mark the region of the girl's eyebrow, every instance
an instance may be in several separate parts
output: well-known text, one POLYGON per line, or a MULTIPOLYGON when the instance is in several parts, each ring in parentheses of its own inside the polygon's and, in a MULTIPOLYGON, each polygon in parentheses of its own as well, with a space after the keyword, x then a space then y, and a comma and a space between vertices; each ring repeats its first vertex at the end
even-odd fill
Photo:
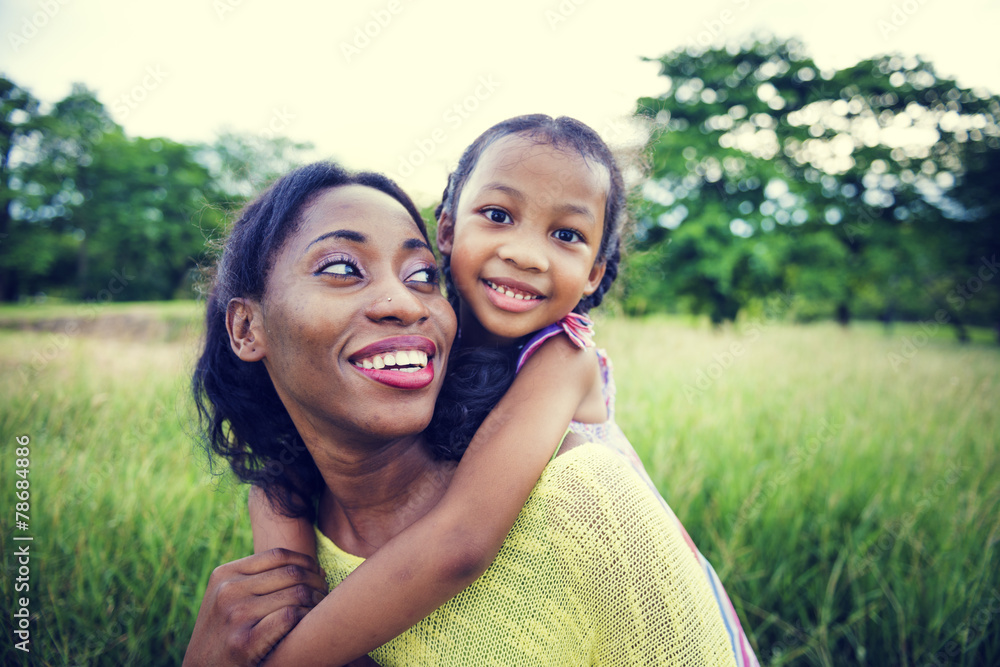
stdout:
MULTIPOLYGON (((563 204, 557 209, 560 214, 567 215, 581 215, 587 217, 592 221, 596 222, 596 218, 593 212, 590 208, 584 206, 573 204, 563 204)), ((484 185, 484 190, 492 190, 502 192, 523 203, 526 198, 523 192, 517 189, 499 182, 492 182, 484 185)))
POLYGON ((596 218, 593 211, 588 207, 572 204, 564 204, 559 206, 557 210, 560 214, 567 215, 581 215, 588 218, 593 222, 596 222, 596 218))
POLYGON ((515 188, 499 182, 491 182, 484 186, 484 190, 495 190, 504 193, 521 202, 525 201, 525 195, 519 190, 515 188))

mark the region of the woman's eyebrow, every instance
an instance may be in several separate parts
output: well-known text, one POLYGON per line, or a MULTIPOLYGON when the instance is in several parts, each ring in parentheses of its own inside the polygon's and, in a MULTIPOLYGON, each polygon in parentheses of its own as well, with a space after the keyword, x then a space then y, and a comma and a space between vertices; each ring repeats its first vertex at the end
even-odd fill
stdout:
POLYGON ((359 232, 351 230, 335 230, 321 235, 312 241, 306 246, 305 250, 308 250, 311 246, 328 238, 335 238, 363 244, 368 241, 368 237, 359 232))
POLYGON ((403 244, 403 249, 407 250, 424 249, 433 252, 429 244, 421 239, 415 238, 405 240, 403 244))

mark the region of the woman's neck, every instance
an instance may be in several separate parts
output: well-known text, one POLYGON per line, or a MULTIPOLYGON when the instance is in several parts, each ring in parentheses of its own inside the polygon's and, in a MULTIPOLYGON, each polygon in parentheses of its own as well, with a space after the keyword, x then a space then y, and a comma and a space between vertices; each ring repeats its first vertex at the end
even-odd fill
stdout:
POLYGON ((425 446, 422 435, 400 439, 375 450, 345 452, 329 449, 337 453, 316 460, 327 487, 321 498, 318 515, 318 528, 346 552, 366 557, 425 514, 437 504, 447 488, 457 463, 433 460, 425 446))

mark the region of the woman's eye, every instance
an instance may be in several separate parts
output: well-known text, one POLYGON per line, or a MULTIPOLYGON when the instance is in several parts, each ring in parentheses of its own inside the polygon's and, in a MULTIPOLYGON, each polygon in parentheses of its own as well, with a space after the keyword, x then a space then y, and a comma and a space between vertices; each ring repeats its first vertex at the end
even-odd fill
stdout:
POLYGON ((584 240, 581 234, 575 231, 567 229, 562 229, 555 232, 554 236, 560 241, 568 243, 582 242, 584 240))
POLYGON ((438 280, 438 270, 435 268, 423 268, 411 274, 407 280, 412 282, 436 284, 438 280))
POLYGON ((486 216, 493 222, 501 224, 506 224, 510 222, 510 217, 508 213, 500 209, 487 209, 486 216))
POLYGON ((324 267, 321 271, 322 273, 345 276, 360 276, 360 272, 354 264, 344 261, 336 261, 324 267))

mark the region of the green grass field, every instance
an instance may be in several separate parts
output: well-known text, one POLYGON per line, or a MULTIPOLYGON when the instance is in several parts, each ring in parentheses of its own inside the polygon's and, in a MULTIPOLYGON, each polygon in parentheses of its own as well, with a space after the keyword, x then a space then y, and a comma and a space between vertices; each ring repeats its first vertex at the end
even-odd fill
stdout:
MULTIPOLYGON (((996 549, 1000 528, 1000 410, 1000 349, 984 342, 959 347, 945 335, 922 336, 918 327, 898 327, 890 338, 877 326, 793 325, 755 320, 721 331, 675 320, 609 318, 598 322, 598 340, 614 358, 618 388, 617 417, 666 497, 725 582, 764 665, 991 665, 1000 662, 1000 572, 996 549)), ((160 323, 105 340, 111 325, 67 333, 64 322, 51 330, 0 331, 0 484, 7 507, 1 511, 3 664, 179 665, 209 573, 218 564, 250 553, 244 490, 210 477, 204 455, 195 449, 187 382, 197 349, 198 307, 192 304, 144 305, 101 310, 90 319, 101 320, 107 313, 150 318, 160 323), (30 520, 27 532, 15 527, 16 437, 29 435, 30 520), (27 595, 32 616, 30 655, 13 649, 16 598, 27 595), (14 550, 30 544, 30 591, 14 592, 18 569, 14 550), (33 542, 14 542, 14 535, 34 537, 33 542)), ((22 308, 0 309, 0 321, 70 317, 68 304, 37 318, 22 308)))

